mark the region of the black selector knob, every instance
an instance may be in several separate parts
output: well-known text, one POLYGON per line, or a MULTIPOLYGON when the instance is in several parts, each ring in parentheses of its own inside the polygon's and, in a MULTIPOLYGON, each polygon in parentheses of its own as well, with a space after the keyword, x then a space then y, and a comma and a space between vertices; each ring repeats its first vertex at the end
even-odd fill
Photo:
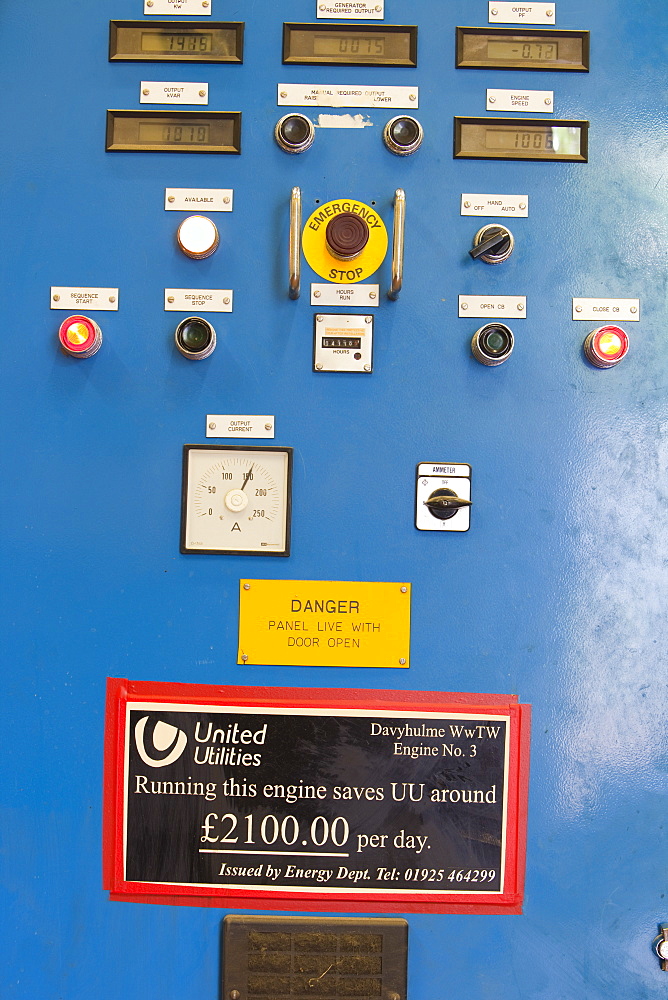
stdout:
POLYGON ((452 518, 461 508, 473 505, 471 501, 459 497, 453 490, 446 488, 439 488, 430 494, 428 498, 424 503, 432 515, 441 520, 446 520, 452 518))
POLYGON ((474 259, 480 259, 489 264, 498 264, 506 260, 512 253, 514 246, 514 239, 511 232, 505 226, 495 225, 488 225, 479 230, 474 239, 472 248, 468 254, 474 259))
POLYGON ((369 228, 365 220, 352 212, 343 212, 333 217, 327 225, 325 234, 327 247, 331 254, 338 259, 346 261, 352 260, 359 256, 366 246, 369 238, 369 228))

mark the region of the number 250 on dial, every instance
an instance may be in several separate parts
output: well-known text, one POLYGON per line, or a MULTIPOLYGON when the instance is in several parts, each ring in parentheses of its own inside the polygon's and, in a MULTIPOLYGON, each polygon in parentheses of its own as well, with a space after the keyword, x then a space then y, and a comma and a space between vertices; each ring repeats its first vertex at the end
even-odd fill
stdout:
POLYGON ((241 446, 185 445, 183 456, 181 539, 181 552, 288 556, 290 551, 291 483, 292 477, 292 448, 241 446))

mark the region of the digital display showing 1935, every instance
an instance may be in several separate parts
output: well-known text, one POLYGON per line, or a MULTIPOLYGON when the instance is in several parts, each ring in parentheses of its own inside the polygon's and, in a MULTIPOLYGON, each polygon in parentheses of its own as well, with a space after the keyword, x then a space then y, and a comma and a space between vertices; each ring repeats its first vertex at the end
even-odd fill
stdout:
POLYGON ((454 119, 454 158, 512 159, 586 162, 588 157, 588 122, 579 120, 551 120, 511 118, 459 118, 454 119))
POLYGON ((417 66, 417 26, 358 24, 347 25, 339 24, 285 23, 283 37, 283 63, 363 66, 367 65, 396 66, 417 66))

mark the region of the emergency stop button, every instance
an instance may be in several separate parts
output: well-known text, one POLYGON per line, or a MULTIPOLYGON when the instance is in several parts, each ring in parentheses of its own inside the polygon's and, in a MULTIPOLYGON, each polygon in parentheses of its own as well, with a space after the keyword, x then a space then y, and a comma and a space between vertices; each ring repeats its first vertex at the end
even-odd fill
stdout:
POLYGON ((369 239, 369 227, 365 220, 358 215, 350 212, 344 212, 333 217, 327 225, 325 234, 327 247, 331 254, 338 259, 346 261, 353 260, 359 256, 365 248, 369 239))

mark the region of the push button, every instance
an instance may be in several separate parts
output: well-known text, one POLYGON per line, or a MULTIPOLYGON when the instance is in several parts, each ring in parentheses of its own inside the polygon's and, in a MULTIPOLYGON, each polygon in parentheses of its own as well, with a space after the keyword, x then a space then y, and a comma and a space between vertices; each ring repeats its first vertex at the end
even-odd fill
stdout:
POLYGON ((396 155, 404 156, 411 155, 420 147, 423 139, 423 128, 415 118, 408 116, 399 116, 390 120, 386 125, 383 132, 383 139, 387 148, 396 155))
POLYGON ((480 229, 475 235, 472 248, 468 254, 474 259, 480 259, 488 264, 499 264, 506 260, 513 252, 514 240, 511 232, 504 226, 496 225, 487 225, 480 229))
POLYGON ((340 260, 348 261, 353 260, 359 256, 365 248, 369 239, 369 227, 366 221, 356 214, 349 212, 343 212, 333 217, 327 225, 325 235, 327 248, 332 255, 340 260))
POLYGON ((487 366, 497 366, 505 362, 512 352, 514 345, 514 340, 512 332, 506 325, 499 323, 493 323, 481 327, 474 335, 471 342, 472 353, 476 360, 487 366))
POLYGON ((102 332, 97 323, 88 317, 81 315, 67 317, 61 324, 58 335, 61 348, 68 355, 79 358, 87 358, 93 356, 100 348, 102 341, 102 332))
POLYGON ((280 147, 288 153, 296 154, 304 151, 312 145, 315 137, 315 129, 313 124, 306 116, 299 114, 288 114, 280 119, 275 128, 275 138, 280 147))
POLYGON ((195 259, 203 259, 213 255, 219 244, 219 236, 217 228, 213 221, 203 215, 194 215, 182 220, 177 232, 177 242, 180 249, 188 256, 195 259))
POLYGON ((191 360, 200 360, 209 356, 216 347, 216 334, 212 325, 203 318, 196 316, 190 316, 180 322, 175 331, 175 344, 181 354, 191 360))
POLYGON ((590 333, 586 339, 583 346, 585 355, 590 363, 599 368, 611 368, 620 362, 628 351, 629 345, 628 336, 622 328, 611 325, 598 328, 590 333))

